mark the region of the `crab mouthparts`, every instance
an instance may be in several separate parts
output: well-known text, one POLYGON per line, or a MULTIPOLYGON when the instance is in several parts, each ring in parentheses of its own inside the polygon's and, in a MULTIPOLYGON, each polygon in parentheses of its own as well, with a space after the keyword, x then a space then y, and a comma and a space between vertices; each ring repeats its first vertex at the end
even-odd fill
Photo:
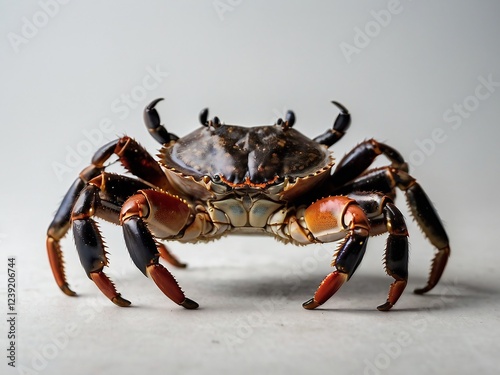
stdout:
POLYGON ((239 183, 232 182, 224 177, 223 175, 219 175, 221 181, 227 185, 233 188, 243 188, 247 187, 256 188, 264 188, 277 182, 279 178, 276 174, 272 180, 270 180, 260 183, 252 182, 249 176, 246 176, 243 182, 239 183))

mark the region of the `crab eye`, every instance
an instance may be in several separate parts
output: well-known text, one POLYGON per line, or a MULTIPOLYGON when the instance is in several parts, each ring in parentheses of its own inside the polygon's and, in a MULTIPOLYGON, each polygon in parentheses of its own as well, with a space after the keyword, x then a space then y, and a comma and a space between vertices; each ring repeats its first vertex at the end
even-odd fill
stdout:
POLYGON ((200 112, 199 116, 199 120, 202 125, 207 127, 208 125, 208 120, 207 122, 209 112, 208 108, 205 108, 200 112))
POLYGON ((213 181, 217 183, 221 182, 221 176, 219 174, 215 174, 213 177, 213 181))

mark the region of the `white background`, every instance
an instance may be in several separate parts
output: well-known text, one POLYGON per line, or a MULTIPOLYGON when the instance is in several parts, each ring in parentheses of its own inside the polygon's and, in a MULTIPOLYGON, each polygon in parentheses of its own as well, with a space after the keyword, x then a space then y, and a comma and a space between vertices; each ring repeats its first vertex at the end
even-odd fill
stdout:
MULTIPOLYGON (((494 1, 374 1, 364 4, 345 1, 122 1, 57 3, 45 0, 24 2, 4 1, 0 7, 0 123, 2 127, 2 214, 0 218, 2 296, 5 291, 7 257, 16 256, 18 285, 17 369, 9 368, 4 354, 0 363, 1 373, 39 374, 226 373, 296 373, 333 371, 347 374, 446 373, 492 373, 498 365, 499 293, 498 211, 498 137, 500 85, 499 3, 494 1), (333 148, 338 158, 363 139, 374 137, 397 148, 412 163, 412 173, 420 181, 440 212, 452 242, 452 256, 441 284, 429 296, 414 296, 411 291, 425 282, 433 251, 411 219, 402 195, 397 202, 408 219, 411 236, 410 281, 406 292, 391 313, 380 313, 374 308, 384 301, 391 279, 384 275, 382 263, 384 236, 371 240, 365 259, 350 282, 319 310, 310 312, 301 308, 330 269, 329 264, 335 245, 304 247, 285 246, 271 238, 235 237, 201 245, 170 244, 174 252, 191 266, 185 270, 172 270, 188 296, 201 304, 199 311, 187 311, 171 303, 130 262, 118 227, 101 225, 109 247, 111 266, 107 271, 134 307, 120 310, 104 298, 82 270, 70 235, 63 240, 69 283, 81 296, 70 300, 56 288, 45 253, 45 232, 63 195, 99 145, 124 133, 134 137, 154 153, 158 146, 142 124, 142 107, 159 96, 167 99, 158 106, 168 130, 182 136, 198 126, 197 113, 207 106, 225 122, 246 125, 270 124, 291 108, 297 115, 296 128, 313 137, 330 127, 337 111, 328 101, 337 99, 351 110, 353 122, 346 137, 333 148), (155 81, 148 78, 152 69, 161 72, 155 81), (125 96, 133 100, 125 112, 125 96), (453 113, 460 104, 463 114, 453 113), (482 81, 494 81, 487 89, 482 81)), ((2 353, 6 354, 8 325, 1 324, 2 353)))

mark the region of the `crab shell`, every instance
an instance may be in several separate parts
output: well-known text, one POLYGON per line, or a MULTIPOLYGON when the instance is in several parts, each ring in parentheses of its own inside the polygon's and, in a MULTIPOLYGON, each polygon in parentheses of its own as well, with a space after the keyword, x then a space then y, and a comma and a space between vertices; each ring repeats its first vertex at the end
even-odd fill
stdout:
POLYGON ((185 195, 203 200, 220 198, 231 193, 263 193, 272 199, 289 201, 303 194, 319 183, 326 177, 334 164, 334 160, 328 148, 312 140, 296 130, 283 125, 247 127, 218 124, 199 128, 187 135, 163 147, 159 155, 161 163, 166 170, 168 178, 175 188, 185 195))

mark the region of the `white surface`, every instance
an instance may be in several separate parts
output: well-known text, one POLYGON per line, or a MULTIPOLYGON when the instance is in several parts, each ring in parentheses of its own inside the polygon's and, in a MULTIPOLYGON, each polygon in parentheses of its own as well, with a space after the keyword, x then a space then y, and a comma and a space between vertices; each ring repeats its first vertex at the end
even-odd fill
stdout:
MULTIPOLYGON (((323 373, 330 371, 349 374, 494 373, 499 364, 499 253, 497 248, 499 103, 500 93, 497 86, 476 90, 482 78, 500 82, 498 2, 402 1, 390 21, 376 29, 373 13, 389 8, 384 0, 361 5, 348 2, 227 1, 229 9, 219 17, 213 2, 118 1, 64 4, 16 50, 11 43, 13 33, 22 36, 25 19, 44 23, 39 2, 5 2, 0 8, 1 58, 0 122, 4 130, 0 157, 3 169, 1 235, 1 291, 5 294, 7 256, 16 255, 18 276, 17 369, 10 369, 2 358, 1 374, 38 374, 229 373, 323 373), (334 245, 297 248, 280 244, 272 239, 235 237, 199 246, 171 244, 176 254, 191 265, 188 270, 173 270, 187 295, 201 304, 199 311, 187 311, 172 304, 134 267, 128 257, 118 228, 106 224, 102 226, 111 254, 109 274, 134 307, 123 310, 106 301, 81 269, 70 235, 63 241, 70 284, 81 296, 73 299, 63 296, 53 282, 44 248, 45 232, 61 197, 90 157, 88 133, 97 138, 92 151, 106 140, 125 133, 135 137, 153 152, 157 147, 142 125, 142 108, 157 96, 167 98, 159 107, 168 129, 181 136, 197 125, 197 113, 207 106, 225 122, 249 125, 270 123, 292 108, 297 116, 296 128, 313 137, 328 129, 337 113, 329 101, 335 99, 346 105, 353 114, 353 125, 344 139, 334 148, 338 157, 362 140, 373 136, 394 146, 413 162, 413 172, 437 206, 452 240, 452 257, 441 284, 430 296, 415 296, 410 291, 425 282, 433 250, 411 222, 410 285, 391 313, 380 313, 374 308, 384 301, 391 280, 382 272, 383 237, 371 240, 364 262, 352 279, 322 309, 304 311, 300 304, 311 297, 320 280, 330 271, 329 262, 334 245), (348 61, 340 46, 353 43, 358 30, 369 27, 376 35, 348 61), (459 127, 453 128, 454 120, 442 118, 455 104, 463 103, 478 107, 461 117, 459 127), (427 155, 418 153, 420 143, 434 134, 439 141, 427 155), (135 94, 136 99, 127 113, 123 110, 123 96, 135 94), (151 69, 160 71, 156 82, 148 78, 151 69)), ((4 321, 0 333, 5 354, 7 326, 4 321)))

